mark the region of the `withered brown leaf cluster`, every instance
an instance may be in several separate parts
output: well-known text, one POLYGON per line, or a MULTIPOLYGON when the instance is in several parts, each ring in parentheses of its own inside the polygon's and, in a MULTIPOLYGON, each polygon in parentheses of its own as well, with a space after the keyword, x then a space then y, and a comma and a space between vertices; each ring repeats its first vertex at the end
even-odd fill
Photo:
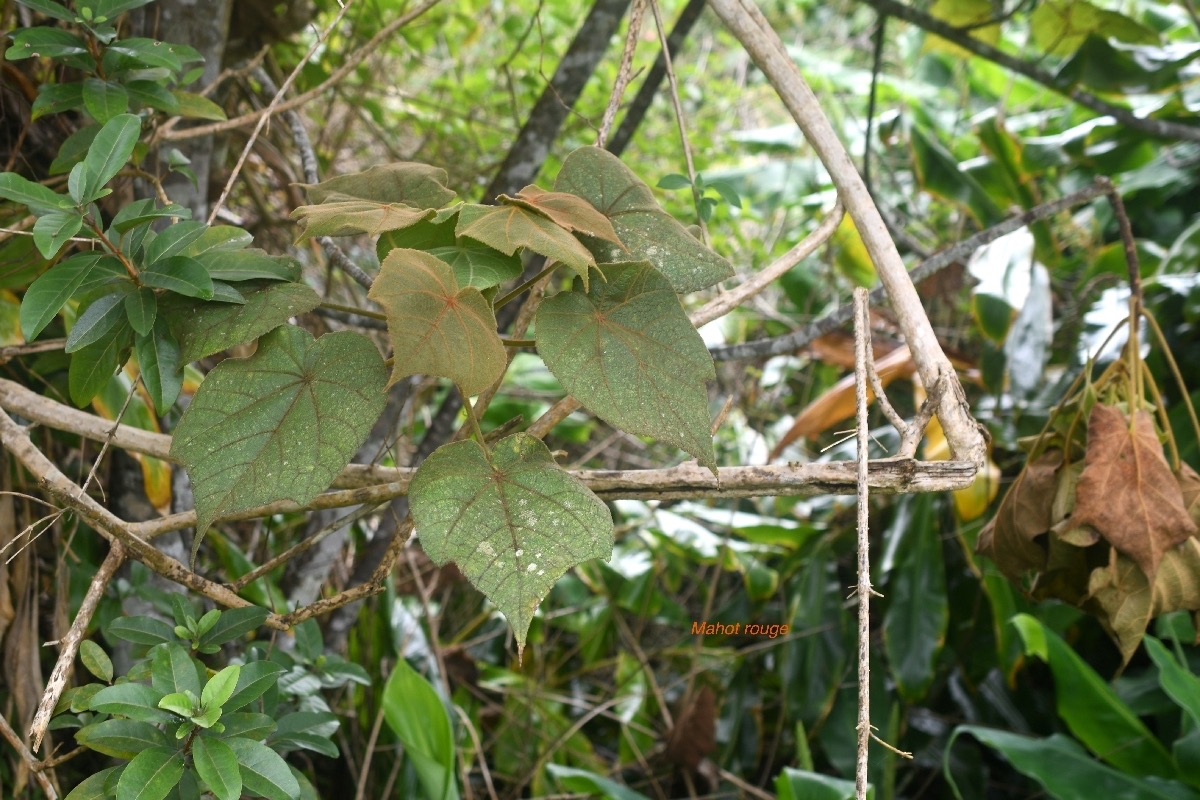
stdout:
POLYGON ((1037 599, 1058 598, 1097 616, 1114 636, 1126 661, 1136 650, 1151 619, 1163 613, 1185 609, 1200 613, 1200 475, 1186 464, 1175 474, 1165 458, 1151 415, 1138 410, 1131 421, 1121 408, 1095 403, 1088 417, 1086 451, 1083 461, 1065 462, 1063 449, 1051 449, 1027 463, 979 539, 977 549, 994 560, 1003 573, 1037 599))

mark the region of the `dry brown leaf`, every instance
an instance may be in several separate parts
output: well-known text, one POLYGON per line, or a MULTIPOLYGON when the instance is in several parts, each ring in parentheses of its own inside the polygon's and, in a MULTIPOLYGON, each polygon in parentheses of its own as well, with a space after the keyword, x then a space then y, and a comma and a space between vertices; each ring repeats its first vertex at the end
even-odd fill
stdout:
POLYGON ((1089 417, 1087 451, 1084 470, 1077 485, 1075 508, 1071 518, 1071 528, 1091 526, 1119 551, 1137 563, 1149 580, 1153 580, 1164 553, 1192 536, 1198 528, 1185 509, 1181 490, 1165 459, 1150 415, 1144 411, 1137 412, 1132 429, 1121 409, 1096 403, 1089 417))
POLYGON ((1186 463, 1182 463, 1180 472, 1176 475, 1176 479, 1179 484, 1185 510, 1196 525, 1200 527, 1200 474, 1186 463))
POLYGON ((674 726, 668 736, 666 747, 666 756, 673 763, 694 772, 705 757, 716 749, 715 733, 716 713, 716 699, 713 690, 707 686, 703 686, 693 696, 676 718, 674 726))
POLYGON ((1035 542, 1036 537, 1048 532, 1051 525, 1051 510, 1058 484, 1057 471, 1062 461, 1062 451, 1051 450, 1026 465, 1013 484, 993 519, 982 529, 977 545, 977 551, 991 558, 1006 576, 1017 581, 1028 570, 1042 570, 1046 567, 1047 550, 1045 545, 1035 542))

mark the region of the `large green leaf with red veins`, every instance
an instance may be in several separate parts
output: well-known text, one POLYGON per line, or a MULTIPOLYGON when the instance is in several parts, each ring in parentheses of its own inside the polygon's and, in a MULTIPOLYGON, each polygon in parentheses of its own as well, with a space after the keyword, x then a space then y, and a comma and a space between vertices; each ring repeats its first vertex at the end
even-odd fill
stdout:
POLYGON ((394 356, 390 385, 409 375, 424 374, 448 378, 469 395, 478 394, 499 379, 507 366, 507 354, 497 330, 492 307, 477 288, 460 287, 454 271, 448 264, 425 252, 398 247, 387 255, 368 295, 385 308, 394 356))
POLYGON ((592 558, 610 558, 614 540, 613 523, 606 505, 583 484, 555 463, 548 449, 539 439, 520 432, 498 441, 490 453, 472 439, 442 446, 423 462, 412 481, 409 495, 415 530, 427 555, 440 565, 453 561, 470 582, 490 599, 507 618, 521 649, 535 610, 564 572, 592 558))
POLYGON ((170 455, 185 465, 193 485, 197 521, 197 545, 216 517, 282 499, 305 505, 330 484, 365 439, 384 407, 386 370, 382 357, 370 339, 353 332, 330 333, 315 341, 308 332, 293 326, 282 326, 261 338, 256 353, 249 358, 224 360, 206 376, 176 428, 170 455))
POLYGON ((578 196, 564 192, 548 192, 531 183, 513 197, 501 195, 499 199, 504 202, 525 207, 540 212, 568 231, 575 232, 602 239, 618 245, 622 244, 610 221, 586 200, 578 196))
POLYGON ((676 446, 695 456, 701 464, 715 469, 705 382, 715 378, 714 364, 700 335, 692 326, 668 280, 646 261, 602 266, 606 282, 594 282, 589 292, 563 291, 542 303, 536 315, 536 346, 545 363, 567 391, 603 420, 630 433, 647 435, 676 446))
POLYGON ((456 235, 477 240, 507 255, 512 255, 521 247, 565 264, 576 272, 587 287, 589 267, 596 267, 596 260, 590 251, 572 234, 541 213, 519 205, 506 204, 498 206, 464 205, 459 212, 456 235))
POLYGON ((733 276, 733 270, 729 262, 708 248, 659 206, 650 188, 615 156, 599 147, 583 147, 569 154, 556 178, 555 189, 582 197, 610 220, 625 250, 605 241, 587 237, 582 239, 600 263, 639 260, 647 260, 666 276, 677 293, 696 291, 733 276))

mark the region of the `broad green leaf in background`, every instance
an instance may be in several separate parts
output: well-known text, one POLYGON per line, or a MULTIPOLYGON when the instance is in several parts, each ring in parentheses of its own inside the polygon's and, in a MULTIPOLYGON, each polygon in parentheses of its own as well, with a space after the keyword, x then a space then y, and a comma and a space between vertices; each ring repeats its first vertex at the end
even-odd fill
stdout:
POLYGON ((256 606, 228 609, 223 611, 217 621, 206 631, 202 635, 200 641, 202 645, 223 644, 233 641, 254 630, 265 622, 269 614, 267 610, 256 606))
POLYGON ((223 121, 227 118, 223 109, 211 100, 201 95, 176 89, 171 92, 178 105, 178 113, 182 116, 187 118, 217 121, 223 121))
POLYGON ((420 782, 430 800, 458 800, 459 794, 456 779, 455 743, 446 709, 434 688, 403 659, 399 658, 385 685, 383 700, 384 719, 405 748, 405 754, 412 762, 420 782))
POLYGON ((73 23, 76 15, 63 5, 52 0, 17 0, 20 4, 47 16, 64 22, 73 23))
MULTIPOLYGON (((82 82, 71 82, 43 86, 30 109, 31 122, 49 114, 58 113, 83 108, 82 87, 82 82)), ((11 47, 8 52, 12 52, 11 47)))
POLYGON ((113 665, 105 651, 95 642, 89 639, 84 639, 79 646, 79 657, 85 668, 94 676, 105 682, 111 682, 113 677, 113 665))
POLYGON ((242 780, 236 754, 224 741, 206 736, 199 736, 194 740, 192 749, 193 761, 196 771, 218 800, 238 800, 242 793, 242 780))
POLYGON ((1033 44, 1050 55, 1068 56, 1074 53, 1089 35, 1094 35, 1105 38, 1111 37, 1120 41, 1144 44, 1159 44, 1159 38, 1156 33, 1128 16, 1101 8, 1085 0, 1046 0, 1036 5, 1029 18, 1033 44))
POLYGON ((290 318, 310 311, 320 303, 320 297, 305 284, 282 282, 247 284, 242 290, 245 304, 217 304, 170 296, 163 298, 162 310, 179 342, 181 363, 189 363, 242 343, 248 342, 286 323, 290 318))
POLYGON ((1162 643, 1153 636, 1146 636, 1142 639, 1148 652, 1159 671, 1159 681, 1163 689, 1172 700, 1190 716, 1196 729, 1200 729, 1200 680, 1186 665, 1186 660, 1182 666, 1162 643))
POLYGON ((715 466, 705 382, 715 378, 714 366, 705 344, 683 310, 670 283, 647 261, 607 265, 602 270, 607 280, 594 282, 589 292, 564 291, 540 304, 536 319, 537 348, 545 363, 569 393, 604 421, 632 433, 651 436, 685 450, 713 470, 715 466))
POLYGON ((480 290, 499 285, 516 278, 522 274, 522 264, 519 254, 505 255, 490 247, 468 239, 464 239, 450 246, 438 247, 427 250, 429 254, 444 261, 452 267, 456 280, 460 286, 470 286, 480 290))
POLYGON ((20 315, 22 333, 27 342, 34 340, 54 318, 66 302, 85 281, 94 267, 105 256, 95 253, 73 255, 55 265, 36 279, 25 293, 21 306, 20 315))
POLYGON ((300 328, 284 325, 263 337, 253 357, 225 360, 207 375, 180 421, 173 437, 172 455, 186 466, 194 487, 198 541, 217 516, 288 498, 302 506, 327 487, 365 438, 383 409, 386 372, 382 358, 369 338, 350 332, 330 333, 317 340, 300 328))
POLYGON ((75 738, 78 743, 100 753, 117 758, 131 759, 147 748, 166 746, 170 744, 170 740, 158 727, 147 722, 125 719, 108 719, 100 722, 87 725, 76 732, 75 738))
POLYGON ((557 764, 547 764, 546 770, 561 790, 565 792, 610 800, 649 800, 646 796, 614 781, 589 771, 557 764))
POLYGON ((142 751, 127 765, 117 784, 116 800, 163 800, 179 782, 185 768, 184 756, 180 751, 165 747, 154 747, 142 751))
POLYGON ((598 240, 589 240, 587 244, 600 262, 646 259, 665 275, 676 292, 681 293, 699 290, 733 276, 732 267, 727 261, 705 246, 677 221, 661 209, 651 190, 614 155, 597 147, 583 147, 571 153, 564 162, 555 182, 555 190, 573 194, 585 199, 611 222, 625 249, 598 240))
POLYGON ((11 33, 12 43, 6 50, 4 59, 12 61, 35 57, 41 57, 59 59, 72 59, 72 64, 77 65, 86 70, 95 66, 95 62, 89 55, 86 43, 78 36, 67 31, 56 28, 39 26, 33 27, 19 28, 11 33))
POLYGON ((224 740, 237 756, 242 782, 245 790, 256 793, 271 800, 296 800, 300 794, 299 784, 291 773, 286 762, 272 750, 259 742, 241 737, 231 737, 224 740))
MULTIPOLYGON (((852 800, 856 797, 854 781, 842 779, 804 770, 785 768, 776 779, 775 785, 779 800, 852 800)), ((875 798, 874 786, 868 786, 867 798, 875 798)))
POLYGON ((947 743, 943 760, 943 772, 956 798, 964 797, 949 769, 951 748, 959 735, 968 734, 1001 753, 1019 772, 1035 780, 1056 800, 1197 800, 1197 793, 1175 782, 1141 778, 1099 763, 1070 738, 1057 734, 1041 739, 978 726, 964 725, 957 727, 947 743))
POLYGON ((1054 676, 1056 705, 1058 713, 1071 731, 1089 750, 1118 769, 1133 775, 1153 775, 1168 778, 1176 777, 1178 771, 1166 749, 1089 665, 1055 633, 1044 627, 1040 621, 1028 614, 1019 614, 1011 621, 1024 640, 1027 655, 1035 656, 1048 663, 1054 676))
POLYGON ((409 490, 415 529, 428 556, 440 565, 453 561, 463 574, 501 610, 512 628, 521 649, 535 610, 559 578, 570 568, 594 558, 610 558, 613 545, 613 525, 608 509, 588 488, 556 464, 548 448, 537 438, 519 432, 496 443, 490 453, 475 441, 461 441, 439 448, 419 467, 409 490))
POLYGON ((927 494, 909 498, 914 507, 910 520, 906 514, 897 514, 896 518, 907 522, 901 531, 892 530, 890 540, 900 537, 894 568, 889 572, 886 593, 887 610, 883 622, 884 641, 890 666, 900 694, 913 703, 921 700, 935 677, 938 657, 944 643, 949 617, 941 539, 941 528, 935 516, 933 496, 927 494))
POLYGON ((151 646, 166 642, 174 642, 176 639, 171 626, 161 620, 152 617, 139 616, 135 617, 119 617, 110 623, 106 630, 107 635, 112 638, 137 644, 151 646))
POLYGON ((450 379, 468 395, 478 394, 500 378, 507 364, 507 354, 497 331, 492 307, 476 288, 469 286, 461 288, 451 267, 439 259, 422 251, 398 248, 388 254, 367 296, 387 309, 389 337, 393 347, 394 363, 389 385, 411 374, 428 374, 450 379))
POLYGON ((588 286, 588 267, 596 267, 596 260, 579 239, 542 214, 520 205, 487 206, 466 204, 459 212, 455 235, 477 240, 507 255, 512 255, 522 247, 560 262, 574 270, 588 286))

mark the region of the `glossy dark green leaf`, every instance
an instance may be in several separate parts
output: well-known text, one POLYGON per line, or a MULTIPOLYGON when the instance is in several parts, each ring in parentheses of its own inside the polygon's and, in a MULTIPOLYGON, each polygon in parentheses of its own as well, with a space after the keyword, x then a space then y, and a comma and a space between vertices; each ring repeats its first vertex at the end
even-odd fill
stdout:
POLYGON ((60 145, 58 153, 49 167, 49 175, 67 174, 78 163, 82 162, 96 135, 101 127, 98 123, 92 123, 76 130, 60 145))
POLYGON ((1177 769, 1166 749, 1119 697, 1081 657, 1056 634, 1031 615, 1019 614, 1012 621, 1024 641, 1027 656, 1034 656, 1048 663, 1054 676, 1056 705, 1059 715, 1071 731, 1089 750, 1118 769, 1133 775, 1173 778, 1177 775, 1177 769))
POLYGON ((151 666, 152 686, 163 695, 189 692, 198 696, 201 690, 201 680, 197 665, 186 648, 177 644, 172 643, 156 648, 153 652, 151 666))
POLYGON ((223 121, 227 118, 223 109, 211 100, 201 95, 180 90, 171 90, 178 104, 178 114, 184 118, 199 119, 214 121, 223 121))
POLYGON ((196 260, 203 264, 213 278, 230 282, 236 282, 259 279, 285 281, 299 281, 301 277, 301 270, 299 262, 288 256, 276 256, 270 255, 259 249, 209 252, 196 256, 196 260))
POLYGON ((195 769, 208 788, 218 800, 238 800, 242 792, 242 780, 236 754, 225 742, 219 739, 200 736, 194 740, 192 752, 195 769))
POLYGON ((936 518, 933 496, 926 494, 910 498, 913 507, 911 515, 897 513, 897 519, 906 520, 903 529, 891 531, 891 535, 901 537, 895 555, 895 566, 889 574, 886 593, 887 607, 883 621, 884 641, 892 674, 901 695, 913 703, 921 700, 935 677, 938 657, 944 644, 949 617, 945 571, 941 543, 941 528, 936 518))
POLYGON ((31 210, 40 213, 70 210, 74 208, 74 203, 68 196, 59 194, 40 184, 33 182, 13 172, 0 173, 0 198, 28 206, 31 210))
POLYGON ((118 40, 108 47, 109 51, 117 53, 146 67, 163 67, 175 72, 181 70, 184 62, 176 52, 178 46, 147 38, 138 38, 132 37, 118 40))
POLYGON ((148 266, 161 260, 175 256, 184 255, 186 249, 205 233, 208 225, 201 221, 185 220, 169 226, 159 233, 144 246, 144 260, 148 266))
POLYGON ((555 764, 546 764, 546 770, 562 791, 572 794, 579 794, 592 798, 600 798, 604 800, 649 800, 646 796, 610 779, 601 776, 587 770, 555 764))
POLYGON ((235 711, 244 707, 261 697, 266 691, 277 683, 281 674, 286 670, 281 666, 273 662, 265 661, 252 661, 243 665, 233 695, 224 703, 225 712, 235 711))
POLYGON ((662 273, 677 293, 696 291, 733 276, 733 270, 729 262, 705 246, 677 221, 661 209, 651 190, 615 156, 598 147, 583 147, 570 154, 564 162, 555 182, 555 189, 582 197, 610 220, 626 250, 599 239, 584 240, 599 262, 647 260, 662 273))
POLYGON ((31 121, 35 121, 45 115, 64 112, 83 108, 82 82, 71 82, 44 86, 39 91, 38 96, 31 108, 31 121))
POLYGON ((350 332, 330 333, 317 340, 299 328, 284 325, 263 337, 253 357, 226 360, 209 373, 176 427, 171 454, 186 466, 194 488, 198 533, 202 536, 217 516, 288 498, 302 506, 327 487, 365 438, 383 409, 386 372, 382 358, 369 338, 350 332))
POLYGON ((164 694, 145 684, 128 682, 106 687, 95 694, 89 705, 91 710, 107 713, 111 715, 121 715, 135 720, 155 724, 171 722, 172 718, 157 706, 164 694))
POLYGON ((458 800, 459 794, 456 779, 455 743, 446 710, 437 691, 401 657, 384 685, 383 710, 386 722, 404 746, 407 757, 411 759, 426 795, 432 800, 458 800))
POLYGON ((97 643, 89 639, 84 639, 79 646, 79 655, 81 662, 90 673, 101 680, 107 682, 111 682, 113 678, 113 665, 107 654, 97 643))
POLYGON ((163 800, 179 782, 185 768, 184 756, 180 751, 166 747, 153 747, 142 751, 128 764, 117 783, 116 800, 163 800))
POLYGON ((426 554, 440 565, 453 561, 462 573, 501 610, 511 625, 519 647, 523 647, 534 611, 564 572, 592 558, 610 558, 613 544, 613 526, 608 509, 588 488, 556 464, 547 447, 538 439, 519 432, 496 443, 490 453, 472 439, 443 446, 422 463, 412 481, 409 497, 415 526, 426 554))
POLYGON ((224 610, 214 625, 201 636, 201 644, 224 644, 235 640, 256 629, 264 623, 269 615, 266 609, 255 606, 249 606, 224 610))
MULTIPOLYGON (((224 730, 216 735, 222 738, 229 738, 235 736, 258 740, 264 739, 274 732, 276 726, 272 718, 265 714, 254 712, 228 712, 229 704, 227 703, 220 722, 224 725, 224 730)), ((239 681, 245 679, 246 669, 251 665, 244 665, 242 672, 242 676, 239 681)), ((250 662, 254 664, 265 662, 250 662)))
POLYGON ((83 222, 82 216, 74 210, 47 213, 38 218, 33 228, 33 236, 35 244, 43 256, 48 259, 53 258, 67 241, 78 233, 82 226, 83 222))
POLYGON ((84 160, 93 183, 88 194, 93 196, 98 189, 106 185, 130 160, 140 135, 141 121, 137 116, 129 114, 120 114, 107 121, 96 135, 84 160))
POLYGON ((944 773, 956 797, 963 797, 949 770, 949 753, 959 735, 967 734, 999 752, 1021 773, 1037 781, 1055 800, 1182 800, 1196 800, 1196 793, 1181 785, 1170 781, 1150 780, 1119 771, 1096 761, 1073 740, 1058 734, 1045 738, 1034 738, 978 726, 964 725, 955 729, 947 744, 944 759, 944 773))
POLYGON ((146 722, 123 719, 110 719, 88 725, 75 732, 75 738, 78 743, 100 753, 117 758, 130 759, 147 748, 165 746, 170 743, 168 738, 158 727, 146 722))
POLYGON ((61 4, 52 0, 18 0, 19 4, 57 20, 72 23, 75 19, 75 14, 61 4))
POLYGON ((124 363, 122 358, 132 345, 133 332, 122 317, 116 327, 98 341, 81 348, 72 355, 68 376, 69 393, 73 402, 80 407, 87 405, 108 383, 114 374, 124 363))
POLYGON ((389 386, 408 375, 425 374, 448 378, 470 396, 482 392, 501 377, 507 365, 507 354, 496 328, 496 321, 490 304, 477 289, 469 286, 461 288, 450 265, 423 251, 398 248, 388 254, 367 296, 386 308, 394 361, 389 386))
POLYGON ((143 199, 124 206, 113 218, 111 228, 119 233, 123 234, 143 224, 154 220, 175 217, 186 219, 191 216, 191 211, 177 204, 172 204, 159 207, 154 199, 143 199))
POLYGON ((1200 43, 1180 41, 1161 46, 1150 44, 1128 44, 1098 36, 1089 36, 1073 55, 1059 70, 1055 78, 1064 85, 1082 84, 1097 91, 1130 94, 1148 93, 1165 90, 1179 84, 1181 73, 1200 56, 1200 43))
POLYGON ((564 291, 540 304, 536 319, 537 348, 545 363, 570 394, 603 420, 630 433, 648 435, 681 448, 712 469, 716 465, 711 436, 706 381, 715 379, 715 370, 705 343, 687 318, 670 283, 647 262, 606 265, 602 270, 607 280, 593 282, 590 292, 564 291))
POLYGON ((180 358, 179 346, 166 321, 160 317, 154 324, 152 333, 135 336, 135 349, 143 383, 151 397, 157 413, 163 416, 175 402, 182 388, 184 362, 180 358))
POLYGON ((153 329, 157 310, 157 301, 155 293, 149 289, 143 287, 124 296, 124 304, 127 317, 130 325, 136 333, 143 336, 147 334, 153 329))
POLYGON ((177 639, 170 625, 156 618, 143 616, 118 617, 109 624, 106 630, 109 637, 144 645, 153 645, 165 642, 176 642, 177 639))
POLYGON ((66 339, 65 352, 72 353, 94 343, 98 342, 126 320, 124 302, 124 292, 113 292, 100 297, 86 308, 76 321, 66 339))
POLYGON ((177 115, 180 109, 178 101, 173 94, 161 85, 153 81, 145 80, 134 80, 126 83, 125 85, 130 103, 136 108, 141 107, 148 107, 165 113, 169 115, 177 115))
POLYGON ((214 304, 180 298, 165 298, 160 304, 180 344, 180 356, 183 363, 188 363, 256 338, 284 324, 291 318, 310 311, 320 303, 320 297, 305 284, 278 282, 260 284, 247 284, 242 290, 243 304, 214 304))
POLYGON ((38 26, 39 27, 20 28, 12 32, 12 43, 5 52, 5 59, 11 61, 38 57, 53 58, 67 58, 73 56, 81 56, 91 61, 86 44, 83 39, 67 31, 57 28, 38 26))
POLYGON ((1159 670, 1159 683, 1164 691, 1192 720, 1200 730, 1200 679, 1188 668, 1186 660, 1182 665, 1175 657, 1158 639, 1148 635, 1143 638, 1144 647, 1159 670))
POLYGON ((118 770, 123 769, 124 765, 120 767, 111 767, 100 771, 89 776, 75 786, 66 796, 63 800, 107 800, 111 796, 106 790, 106 783, 110 776, 118 770))
POLYGON ((172 256, 156 262, 140 272, 140 279, 144 285, 156 288, 165 289, 187 297, 193 297, 207 300, 213 297, 212 280, 204 266, 198 260, 185 256, 172 256))
MULTIPOLYGON (((814 772, 789 768, 785 768, 776 779, 775 786, 779 800, 852 800, 856 797, 855 782, 814 772)), ((874 786, 868 788, 867 798, 875 797, 874 786)))
POLYGON ((224 740, 236 755, 244 788, 271 800, 294 800, 299 796, 300 790, 299 785, 291 773, 285 761, 276 753, 261 743, 240 737, 232 737, 224 740))
POLYGON ((97 122, 105 123, 118 115, 126 113, 129 108, 129 94, 121 84, 108 81, 98 78, 89 78, 84 81, 83 90, 83 97, 85 108, 97 122))

